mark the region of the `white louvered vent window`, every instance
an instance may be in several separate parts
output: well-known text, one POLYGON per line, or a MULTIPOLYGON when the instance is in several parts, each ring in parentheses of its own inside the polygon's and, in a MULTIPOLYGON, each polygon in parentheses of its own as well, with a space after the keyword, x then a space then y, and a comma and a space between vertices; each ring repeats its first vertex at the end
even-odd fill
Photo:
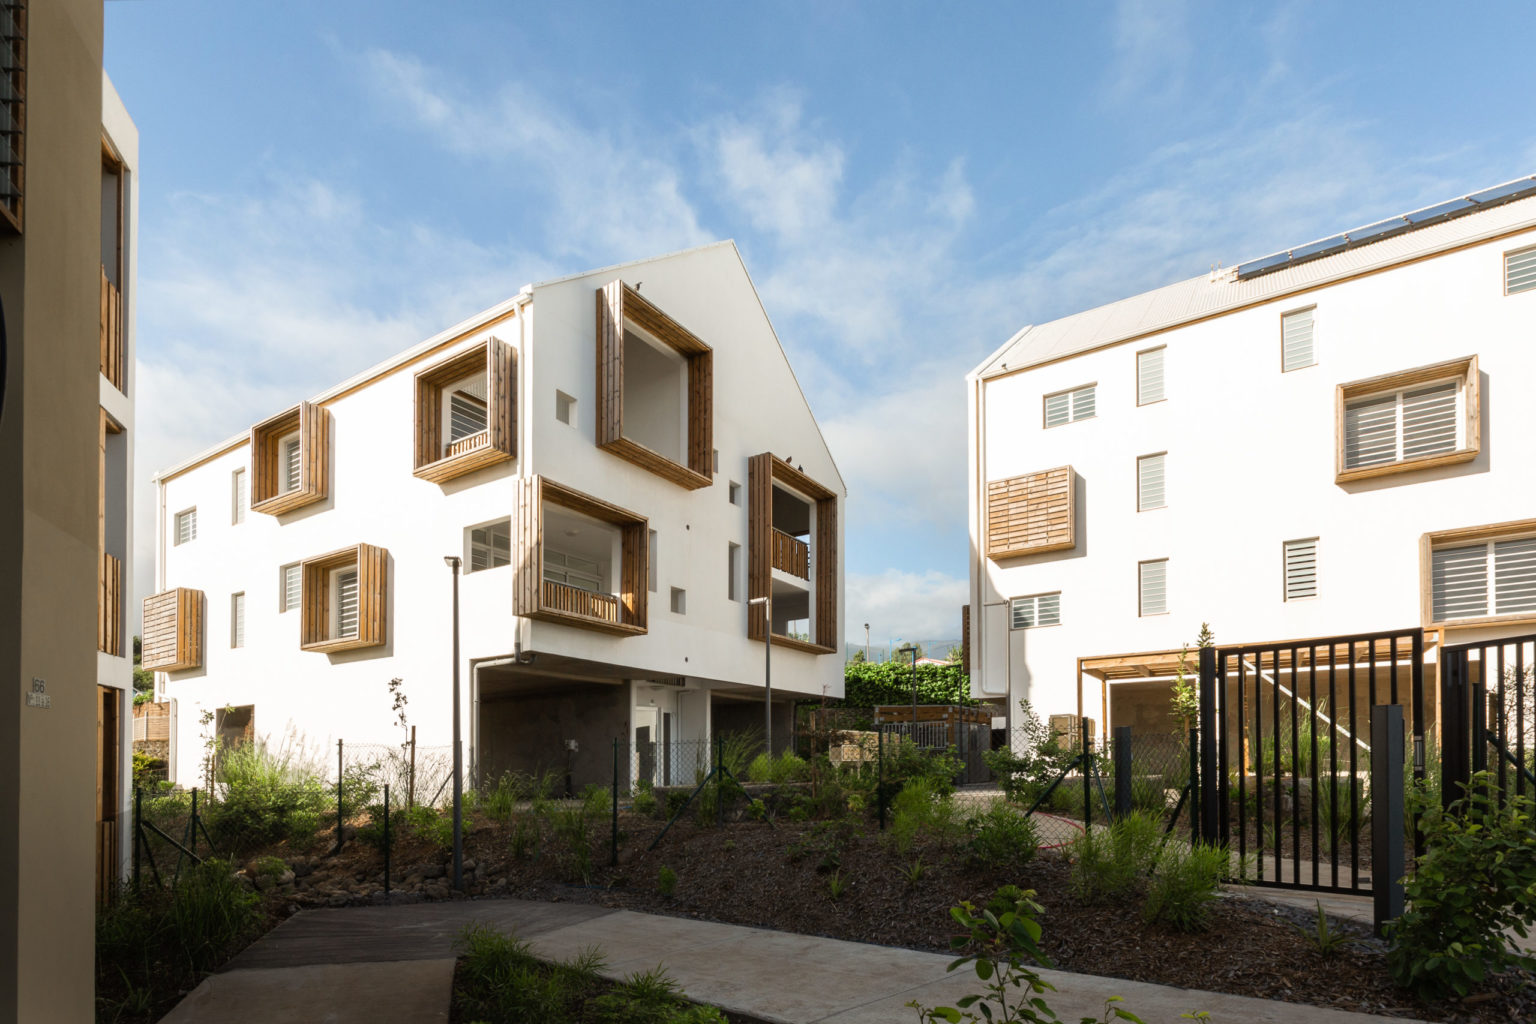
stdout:
POLYGON ((1046 427, 1057 426, 1094 416, 1096 411, 1095 385, 1088 385, 1073 390, 1046 396, 1044 400, 1044 421, 1046 427))
POLYGON ((1166 453, 1140 457, 1137 461, 1138 491, 1138 510, 1143 511, 1166 507, 1165 468, 1166 453))
POLYGON ((282 594, 280 611, 285 612, 296 609, 300 606, 301 594, 302 569, 299 563, 282 567, 282 594))
POLYGON ((1284 564, 1285 600, 1290 601, 1317 597, 1317 538, 1288 541, 1284 543, 1284 564))
POLYGON ((337 608, 336 627, 337 638, 354 638, 358 636, 359 620, 359 584, 357 569, 349 569, 337 573, 335 579, 337 608))
POLYGON ((1163 401, 1165 397, 1164 382, 1164 360, 1165 348, 1160 348, 1137 353, 1137 405, 1145 405, 1163 401))
POLYGON ((1030 628, 1038 626, 1051 626, 1060 624, 1060 592, 1013 598, 1010 604, 1011 628, 1016 629, 1030 628))
POLYGON ((1310 308, 1282 315, 1282 372, 1287 372, 1315 365, 1314 309, 1310 308))
POLYGON ((195 507, 176 514, 175 520, 175 542, 177 546, 189 543, 197 538, 197 512, 195 507))
POLYGON ((1432 555, 1432 587, 1433 615, 1436 622, 1492 615, 1513 615, 1536 611, 1536 538, 1481 543, 1471 546, 1435 550, 1432 555))
POLYGON ((1536 248, 1531 248, 1505 255, 1505 294, 1514 294, 1536 289, 1536 248))
POLYGON ((245 470, 241 468, 234 471, 232 475, 232 523, 237 525, 244 522, 248 503, 247 479, 245 470))
POLYGON ((486 430, 488 422, 487 404, 482 400, 463 391, 455 391, 450 397, 450 444, 486 430))
POLYGON ((511 537, 510 518, 481 527, 472 528, 470 532, 470 544, 469 573, 510 565, 510 543, 511 537))
POLYGON ((231 648, 243 648, 245 644, 245 594, 242 592, 231 595, 231 648))
POLYGON ((1463 444, 1462 388, 1460 382, 1452 381, 1414 390, 1366 398, 1347 405, 1345 411, 1344 463, 1346 469, 1362 468, 1457 451, 1463 444))
POLYGON ((1167 559, 1139 562, 1139 615, 1144 616, 1158 615, 1167 613, 1167 559))
POLYGON ((295 436, 285 439, 282 443, 282 493, 288 493, 298 490, 301 484, 301 446, 299 437, 295 436))

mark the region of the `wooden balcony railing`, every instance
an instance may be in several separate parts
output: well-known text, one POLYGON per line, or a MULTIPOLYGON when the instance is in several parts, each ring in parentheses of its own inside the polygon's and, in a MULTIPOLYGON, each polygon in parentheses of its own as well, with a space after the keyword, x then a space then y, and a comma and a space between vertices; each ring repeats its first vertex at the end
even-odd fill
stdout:
POLYGON ((581 616, 615 624, 620 623, 619 602, 613 595, 590 592, 561 583, 544 580, 542 588, 542 603, 545 610, 581 616))
POLYGON ((803 579, 809 579, 809 547, 807 543, 774 528, 772 532, 772 567, 803 579))
POLYGON ((98 600, 98 650, 114 656, 121 656, 121 561, 113 555, 102 553, 99 575, 98 600))
POLYGON ((444 457, 451 457, 480 449, 488 446, 490 442, 490 435, 488 430, 484 430, 452 442, 448 446, 444 457))
POLYGON ((107 276, 106 267, 101 268, 100 294, 99 368, 101 373, 120 391, 124 391, 124 356, 121 315, 122 305, 120 290, 107 276))

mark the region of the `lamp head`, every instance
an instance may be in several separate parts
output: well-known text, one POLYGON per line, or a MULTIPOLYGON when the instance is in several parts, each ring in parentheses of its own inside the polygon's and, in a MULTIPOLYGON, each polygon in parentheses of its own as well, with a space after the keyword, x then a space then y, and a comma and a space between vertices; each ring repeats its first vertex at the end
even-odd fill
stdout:
POLYGON ((457 556, 444 556, 444 564, 456 572, 461 564, 461 558, 457 556))

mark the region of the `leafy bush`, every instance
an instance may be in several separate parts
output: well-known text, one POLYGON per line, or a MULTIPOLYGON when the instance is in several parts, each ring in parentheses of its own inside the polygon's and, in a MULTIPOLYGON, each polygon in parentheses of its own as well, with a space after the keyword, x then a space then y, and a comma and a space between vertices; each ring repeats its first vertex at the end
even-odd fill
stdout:
POLYGON ((763 730, 755 728, 736 731, 721 734, 718 753, 719 761, 732 775, 740 778, 747 772, 749 764, 765 744, 763 730))
POLYGON ((1474 775, 1468 796, 1456 802, 1448 814, 1435 805, 1426 806, 1421 821, 1426 843, 1415 870, 1405 881, 1406 912, 1389 927, 1388 967, 1396 983, 1427 999, 1467 996, 1491 974, 1509 966, 1536 967, 1536 960, 1512 946, 1508 933, 1525 937, 1536 922, 1536 834, 1532 828, 1532 800, 1506 793, 1501 807, 1495 781, 1488 772, 1474 775))
POLYGON ((1020 711, 1015 730, 1019 737, 1018 750, 1012 747, 983 752, 983 758, 1009 799, 1026 804, 1033 803, 1051 782, 1060 775, 1073 756, 1070 751, 1062 747, 1033 709, 1031 702, 1026 699, 1020 701, 1020 711))
POLYGON ((612 805, 612 792, 608 787, 594 784, 589 784, 584 787, 581 796, 583 813, 590 817, 597 817, 610 812, 612 805))
POLYGON ((962 826, 957 820, 954 805, 947 791, 937 791, 927 780, 917 779, 908 783, 897 795, 892 807, 893 817, 889 834, 896 849, 902 856, 910 855, 917 838, 923 835, 942 840, 952 839, 962 826))
POLYGON ((633 807, 636 813, 650 817, 656 813, 658 804, 654 793, 653 784, 648 780, 640 780, 633 798, 633 807))
POLYGON ((971 835, 968 850, 971 861, 984 867, 994 869, 1017 869, 1032 860, 1038 851, 1039 837, 1033 821, 1003 802, 996 802, 985 812, 967 822, 971 835))
POLYGON ((1229 869, 1230 855, 1226 847, 1196 843, 1187 846, 1181 843, 1170 843, 1161 851, 1148 887, 1143 912, 1144 919, 1185 933, 1203 930, 1222 881, 1229 869))
POLYGON ((670 867, 663 865, 658 872, 657 889, 662 896, 671 897, 675 892, 678 880, 675 872, 670 867))
POLYGON ((887 793, 894 794, 914 782, 923 782, 932 792, 946 794, 953 793, 955 779, 965 767, 952 748, 941 750, 926 749, 910 741, 897 742, 888 737, 885 747, 884 777, 887 793))
POLYGON ((451 809, 447 809, 442 813, 431 807, 423 805, 417 805, 401 815, 403 825, 416 837, 432 844, 440 850, 446 850, 452 847, 453 839, 453 829, 451 809))
POLYGON ((532 779, 519 773, 509 771, 502 774, 494 786, 480 794, 479 805, 484 812, 494 820, 504 823, 510 822, 519 804, 530 797, 534 783, 532 779))
POLYGON ((217 780, 221 785, 221 799, 209 808, 209 824, 222 845, 240 851, 288 839, 293 846, 311 843, 322 824, 335 810, 334 793, 329 792, 318 770, 285 753, 272 752, 263 743, 249 743, 221 752, 217 780))
POLYGON ((1069 886, 1076 897, 1086 904, 1104 904, 1130 899, 1140 891, 1157 858, 1161 837, 1159 818, 1142 812, 1132 812, 1104 828, 1090 828, 1078 835, 1069 846, 1071 869, 1069 886))
MULTIPOLYGON (((913 668, 910 664, 865 662, 846 664, 844 707, 873 707, 877 705, 910 704, 913 692, 913 668)), ((958 664, 916 666, 917 698, 920 704, 973 706, 977 703, 971 696, 969 679, 958 664)))
POLYGON ((765 752, 754 757, 746 769, 745 776, 748 781, 755 784, 769 783, 772 779, 773 758, 765 752))
POLYGON ((589 820, 582 808, 562 808, 554 814, 553 831, 556 838, 563 844, 559 860, 565 880, 590 883, 593 868, 592 851, 592 828, 589 820))

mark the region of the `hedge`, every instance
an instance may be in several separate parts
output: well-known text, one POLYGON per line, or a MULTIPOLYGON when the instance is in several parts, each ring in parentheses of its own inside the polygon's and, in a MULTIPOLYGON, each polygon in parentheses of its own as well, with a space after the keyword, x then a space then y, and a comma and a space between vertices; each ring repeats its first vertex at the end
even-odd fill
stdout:
MULTIPOLYGON (((890 662, 866 662, 846 665, 844 706, 857 707, 911 703, 914 666, 890 662)), ((973 706, 978 702, 971 698, 969 679, 958 664, 932 665, 916 665, 918 703, 973 706)))

